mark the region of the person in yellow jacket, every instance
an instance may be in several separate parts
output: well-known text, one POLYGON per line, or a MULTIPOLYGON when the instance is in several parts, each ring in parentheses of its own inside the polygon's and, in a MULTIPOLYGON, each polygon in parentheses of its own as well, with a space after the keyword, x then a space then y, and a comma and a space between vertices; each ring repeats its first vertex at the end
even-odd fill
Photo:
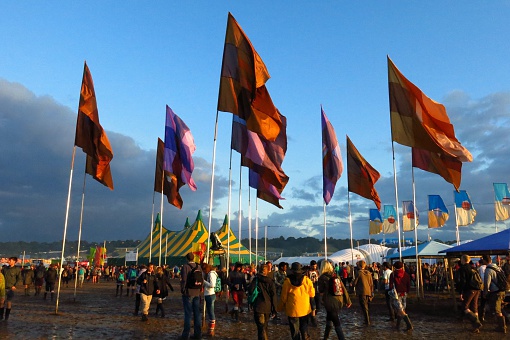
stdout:
POLYGON ((312 282, 305 274, 300 263, 295 262, 292 263, 290 272, 284 282, 280 299, 278 306, 278 311, 284 311, 288 317, 291 335, 291 339, 296 340, 306 340, 310 339, 308 332, 308 327, 309 315, 311 312, 310 298, 315 297, 315 290, 312 282))
POLYGON ((4 276, 0 271, 0 320, 3 320, 4 316, 4 307, 6 295, 5 284, 5 280, 4 276))

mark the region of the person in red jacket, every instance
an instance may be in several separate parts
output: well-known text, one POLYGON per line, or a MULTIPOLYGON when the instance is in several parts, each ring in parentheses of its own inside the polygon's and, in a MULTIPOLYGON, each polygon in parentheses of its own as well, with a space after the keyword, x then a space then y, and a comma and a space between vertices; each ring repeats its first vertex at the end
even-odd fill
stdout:
POLYGON ((413 327, 407 314, 405 310, 406 306, 406 299, 407 295, 410 291, 410 284, 411 280, 409 275, 405 272, 404 267, 402 262, 398 261, 394 263, 394 270, 390 276, 390 290, 389 294, 391 298, 397 321, 396 326, 398 330, 402 319, 406 323, 408 332, 412 331, 413 327))

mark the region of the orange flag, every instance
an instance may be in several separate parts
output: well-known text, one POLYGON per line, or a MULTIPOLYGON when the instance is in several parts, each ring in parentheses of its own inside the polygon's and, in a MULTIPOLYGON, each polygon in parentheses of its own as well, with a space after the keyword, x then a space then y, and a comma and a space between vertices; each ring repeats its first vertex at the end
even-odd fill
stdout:
POLYGON ((355 193, 374 202, 379 211, 381 208, 381 200, 374 186, 380 176, 379 172, 372 167, 362 156, 347 136, 347 160, 348 182, 348 191, 355 193))
POLYGON ((388 57, 388 70, 389 92, 390 111, 392 135, 392 140, 400 144, 436 153, 443 153, 451 157, 457 158, 460 162, 471 162, 473 158, 470 152, 456 139, 453 126, 450 122, 449 118, 443 105, 429 98, 417 87, 406 78, 402 74, 388 57))
POLYGON ((158 137, 158 145, 156 161, 155 178, 154 187, 154 191, 161 193, 163 189, 163 194, 167 196, 168 202, 173 205, 182 210, 183 202, 182 198, 179 193, 179 190, 185 183, 177 179, 175 175, 165 170, 163 176, 163 166, 164 150, 165 146, 163 141, 158 137))
POLYGON ((99 121, 96 99, 92 77, 87 65, 85 61, 78 113, 75 138, 75 145, 81 148, 91 159, 87 159, 86 172, 90 174, 101 183, 113 190, 113 183, 109 164, 113 157, 112 149, 108 138, 99 121))
POLYGON ((412 148, 412 166, 419 168, 425 171, 437 174, 444 178, 447 182, 452 183, 456 190, 458 191, 460 187, 462 162, 456 158, 447 155, 443 153, 436 153, 415 148, 412 148))
POLYGON ((248 38, 230 12, 229 12, 226 32, 217 110, 226 112, 230 112, 246 121, 248 129, 260 134, 269 141, 274 141, 279 134, 282 124, 278 113, 265 86, 266 82, 270 77, 265 65, 248 38))

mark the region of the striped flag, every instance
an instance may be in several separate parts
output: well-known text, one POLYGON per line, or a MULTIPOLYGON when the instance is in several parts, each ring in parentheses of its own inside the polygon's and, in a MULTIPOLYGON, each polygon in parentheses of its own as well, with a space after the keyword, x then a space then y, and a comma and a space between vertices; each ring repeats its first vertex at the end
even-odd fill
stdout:
POLYGON ((496 221, 502 221, 510 218, 510 193, 508 188, 507 183, 494 183, 495 201, 495 213, 496 221))
POLYGON ((397 231, 397 219, 398 217, 394 206, 392 205, 384 205, 383 210, 383 217, 384 219, 382 225, 382 230, 384 234, 388 234, 393 233, 397 231))
POLYGON ((459 226, 466 226, 470 224, 474 223, 476 214, 476 212, 468 194, 465 190, 460 190, 459 192, 455 191, 454 192, 455 205, 457 218, 457 222, 459 226))
POLYGON ((415 214, 413 201, 403 201, 403 228, 402 228, 404 232, 409 231, 413 231, 415 227, 415 219, 416 221, 416 226, 418 226, 419 220, 418 221, 419 216, 417 210, 416 213, 416 217, 415 214))
POLYGON ((371 208, 370 210, 369 208, 369 235, 372 235, 381 233, 382 229, 382 219, 380 211, 376 209, 371 208))
POLYGON ((428 228, 436 228, 444 226, 449 217, 449 212, 444 203, 442 199, 439 195, 428 195, 429 204, 428 217, 428 228))

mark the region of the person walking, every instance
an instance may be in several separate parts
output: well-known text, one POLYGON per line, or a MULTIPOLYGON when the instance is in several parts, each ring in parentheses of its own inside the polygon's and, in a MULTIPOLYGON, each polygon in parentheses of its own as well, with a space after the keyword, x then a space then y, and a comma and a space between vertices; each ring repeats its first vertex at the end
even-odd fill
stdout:
POLYGON ((48 292, 50 293, 50 298, 53 302, 53 298, 55 289, 55 285, 57 281, 58 275, 57 269, 56 268, 57 264, 51 264, 45 274, 44 281, 45 279, 46 286, 45 284, 44 300, 46 300, 48 292))
POLYGON ((204 263, 202 269, 204 273, 205 278, 204 283, 204 297, 206 305, 206 314, 208 318, 208 336, 214 337, 215 333, 216 321, 214 310, 216 295, 215 289, 216 287, 216 281, 219 279, 216 270, 209 264, 204 263))
POLYGON ((8 266, 3 268, 2 272, 4 276, 5 282, 6 300, 5 317, 2 308, 0 318, 3 318, 4 320, 8 320, 12 307, 12 301, 13 301, 17 285, 21 283, 21 271, 19 267, 15 266, 17 261, 17 257, 9 257, 8 262, 8 266))
POLYGON ((385 299, 389 314, 389 319, 387 320, 391 322, 395 321, 395 315, 394 310, 391 304, 391 299, 389 295, 390 288, 389 285, 390 276, 392 273, 391 266, 388 262, 384 262, 383 264, 382 281, 384 285, 385 299))
POLYGON ((370 325, 369 308, 370 303, 373 297, 374 293, 373 281, 371 273, 366 268, 366 263, 364 260, 360 260, 357 264, 359 270, 357 275, 352 284, 355 290, 358 297, 359 303, 363 313, 365 325, 370 325))
POLYGON ((185 339, 190 339, 191 322, 192 316, 194 321, 194 333, 191 337, 193 339, 202 339, 201 323, 202 315, 200 309, 200 297, 203 287, 203 274, 199 264, 194 262, 194 254, 190 252, 186 256, 187 263, 182 266, 181 277, 181 291, 184 310, 184 327, 180 339, 187 340, 185 339))
POLYGON ((257 327, 257 336, 258 340, 268 340, 268 336, 267 332, 268 322, 271 316, 276 314, 276 305, 277 301, 276 294, 276 288, 273 280, 268 275, 270 266, 267 264, 261 264, 257 274, 248 287, 247 291, 249 295, 254 294, 255 289, 259 291, 253 304, 254 320, 257 327))
POLYGON ((239 320, 239 314, 242 307, 243 300, 245 289, 246 291, 247 284, 245 275, 242 271, 243 266, 240 262, 236 263, 234 271, 231 272, 229 278, 229 283, 230 289, 234 303, 234 307, 231 313, 232 317, 237 321, 239 320))
POLYGON ((150 305, 153 295, 160 293, 159 288, 157 286, 157 282, 154 270, 154 263, 149 263, 146 271, 141 274, 137 280, 137 282, 140 286, 140 297, 142 316, 142 321, 147 322, 150 305))
POLYGON ((5 302, 6 296, 5 283, 5 279, 3 274, 0 270, 0 321, 4 319, 5 302))
POLYGON ((482 326, 478 316, 478 300, 481 290, 483 287, 483 283, 477 270, 472 267, 470 255, 461 255, 461 265, 459 269, 459 281, 456 288, 460 295, 460 299, 462 302, 462 306, 464 314, 472 324, 474 333, 479 333, 482 326), (477 283, 475 287, 473 283, 477 283))
POLYGON ((484 283, 484 289, 483 293, 489 304, 490 308, 495 314, 496 319, 497 323, 496 331, 505 333, 507 332, 506 321, 504 316, 502 313, 502 306, 505 296, 505 291, 501 291, 498 285, 498 272, 503 272, 496 264, 492 263, 492 259, 490 255, 483 255, 482 258, 487 264, 485 272, 484 283))
POLYGON ((320 294, 318 290, 318 279, 320 275, 319 272, 317 263, 315 260, 311 260, 310 263, 309 270, 307 271, 307 275, 312 282, 315 290, 315 297, 310 301, 312 310, 311 317, 312 326, 317 328, 317 312, 320 306, 320 294))
POLYGON ((161 312, 161 318, 165 318, 165 312, 163 304, 164 301, 168 295, 168 287, 171 291, 175 291, 170 281, 169 276, 165 272, 165 270, 161 267, 157 267, 156 274, 157 286, 159 290, 159 294, 156 295, 157 299, 156 313, 154 314, 158 315, 158 312, 161 312))
POLYGON ((30 286, 33 284, 35 275, 33 266, 27 265, 26 265, 24 269, 22 271, 22 277, 24 288, 24 295, 26 296, 30 296, 30 286))
POLYGON ((341 278, 334 272, 334 268, 328 260, 322 260, 320 271, 321 274, 318 280, 318 288, 322 296, 322 300, 324 307, 326 310, 326 325, 323 339, 328 340, 331 330, 334 328, 338 338, 341 340, 345 339, 341 325, 339 316, 339 312, 344 305, 348 308, 350 308, 352 304, 347 290, 341 278))
POLYGON ((394 265, 394 270, 390 276, 390 281, 389 286, 390 290, 389 294, 392 301, 392 305, 395 310, 395 314, 397 319, 396 328, 398 331, 400 328, 400 324, 402 319, 406 323, 407 327, 406 331, 410 332, 414 329, 409 318, 405 310, 406 308, 406 301, 407 295, 410 291, 411 278, 410 278, 409 274, 405 271, 403 263, 397 260, 394 265))
POLYGON ((282 291, 278 305, 278 310, 285 311, 288 318, 292 340, 306 340, 310 339, 308 332, 308 322, 311 311, 310 298, 315 297, 315 290, 311 281, 304 273, 301 263, 296 262, 292 263, 290 272, 283 284, 282 291))

